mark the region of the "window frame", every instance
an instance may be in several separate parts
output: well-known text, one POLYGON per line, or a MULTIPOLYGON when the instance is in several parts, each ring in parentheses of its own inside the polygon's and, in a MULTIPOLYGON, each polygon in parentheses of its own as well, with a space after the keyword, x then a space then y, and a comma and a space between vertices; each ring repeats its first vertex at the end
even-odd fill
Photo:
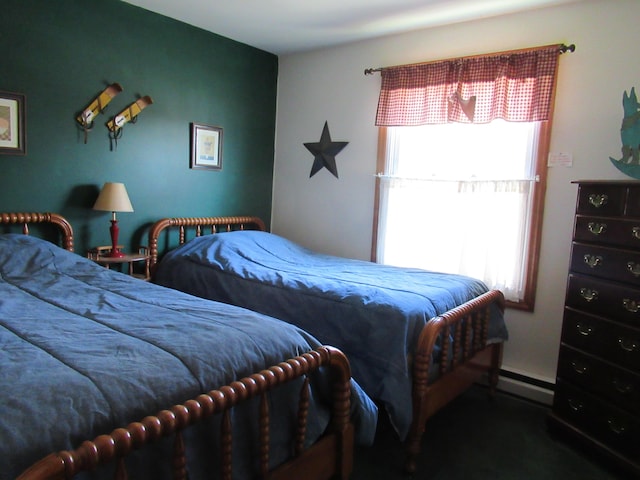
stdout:
MULTIPOLYGON (((523 298, 518 302, 506 301, 506 307, 526 311, 534 311, 538 277, 545 198, 547 181, 547 161, 549 153, 551 126, 551 120, 540 121, 535 156, 535 179, 532 197, 530 215, 530 228, 529 232, 527 256, 525 263, 526 272, 525 277, 525 285, 523 298)), ((376 175, 374 202, 371 260, 375 262, 377 258, 378 225, 380 218, 380 178, 376 175)), ((387 127, 381 126, 378 130, 378 149, 376 167, 377 172, 385 172, 386 159, 387 127)), ((550 109, 553 109, 553 101, 550 109)))

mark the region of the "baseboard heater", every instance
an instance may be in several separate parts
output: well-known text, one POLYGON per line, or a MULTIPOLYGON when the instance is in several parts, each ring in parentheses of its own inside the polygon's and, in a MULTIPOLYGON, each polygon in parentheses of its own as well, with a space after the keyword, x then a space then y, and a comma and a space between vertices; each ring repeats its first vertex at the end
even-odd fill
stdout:
POLYGON ((531 400, 547 405, 551 405, 553 401, 553 397, 555 386, 553 382, 521 373, 511 370, 501 369, 497 388, 501 391, 512 394, 531 400))

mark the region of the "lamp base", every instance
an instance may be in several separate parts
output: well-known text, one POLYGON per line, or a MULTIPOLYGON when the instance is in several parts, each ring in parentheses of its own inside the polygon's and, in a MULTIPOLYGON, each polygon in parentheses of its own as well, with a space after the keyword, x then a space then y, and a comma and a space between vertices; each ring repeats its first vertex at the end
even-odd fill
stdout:
POLYGON ((112 244, 111 252, 106 256, 110 258, 121 258, 125 256, 125 254, 119 251, 117 247, 119 231, 119 227, 115 218, 115 211, 113 217, 111 221, 110 233, 112 244))
POLYGON ((121 258, 125 256, 125 254, 116 249, 112 248, 111 252, 105 256, 109 258, 121 258))

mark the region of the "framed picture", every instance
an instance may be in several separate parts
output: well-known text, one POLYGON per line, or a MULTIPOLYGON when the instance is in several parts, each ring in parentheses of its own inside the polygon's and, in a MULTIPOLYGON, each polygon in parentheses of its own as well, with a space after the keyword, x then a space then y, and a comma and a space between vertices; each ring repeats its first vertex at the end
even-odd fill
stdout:
POLYGON ((26 99, 24 95, 0 91, 0 154, 17 155, 26 155, 25 106, 26 99))
POLYGON ((222 151, 223 129, 219 127, 193 123, 191 125, 191 158, 190 167, 193 169, 201 169, 222 170, 222 151))

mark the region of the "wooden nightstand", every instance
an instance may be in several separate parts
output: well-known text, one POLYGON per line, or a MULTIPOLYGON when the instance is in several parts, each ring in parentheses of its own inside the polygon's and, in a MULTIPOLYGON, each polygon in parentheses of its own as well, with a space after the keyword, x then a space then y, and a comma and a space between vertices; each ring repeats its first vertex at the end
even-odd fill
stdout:
MULTIPOLYGON (((99 246, 90 249, 87 253, 88 258, 109 269, 113 265, 127 265, 127 273, 132 276, 148 281, 150 278, 150 257, 147 247, 139 247, 138 253, 126 254, 120 257, 109 257, 112 247, 110 246, 99 246), (134 268, 134 264, 140 262, 144 262, 144 270, 141 272, 135 272, 134 268)), ((117 247, 119 251, 123 251, 123 246, 119 245, 117 247)))

